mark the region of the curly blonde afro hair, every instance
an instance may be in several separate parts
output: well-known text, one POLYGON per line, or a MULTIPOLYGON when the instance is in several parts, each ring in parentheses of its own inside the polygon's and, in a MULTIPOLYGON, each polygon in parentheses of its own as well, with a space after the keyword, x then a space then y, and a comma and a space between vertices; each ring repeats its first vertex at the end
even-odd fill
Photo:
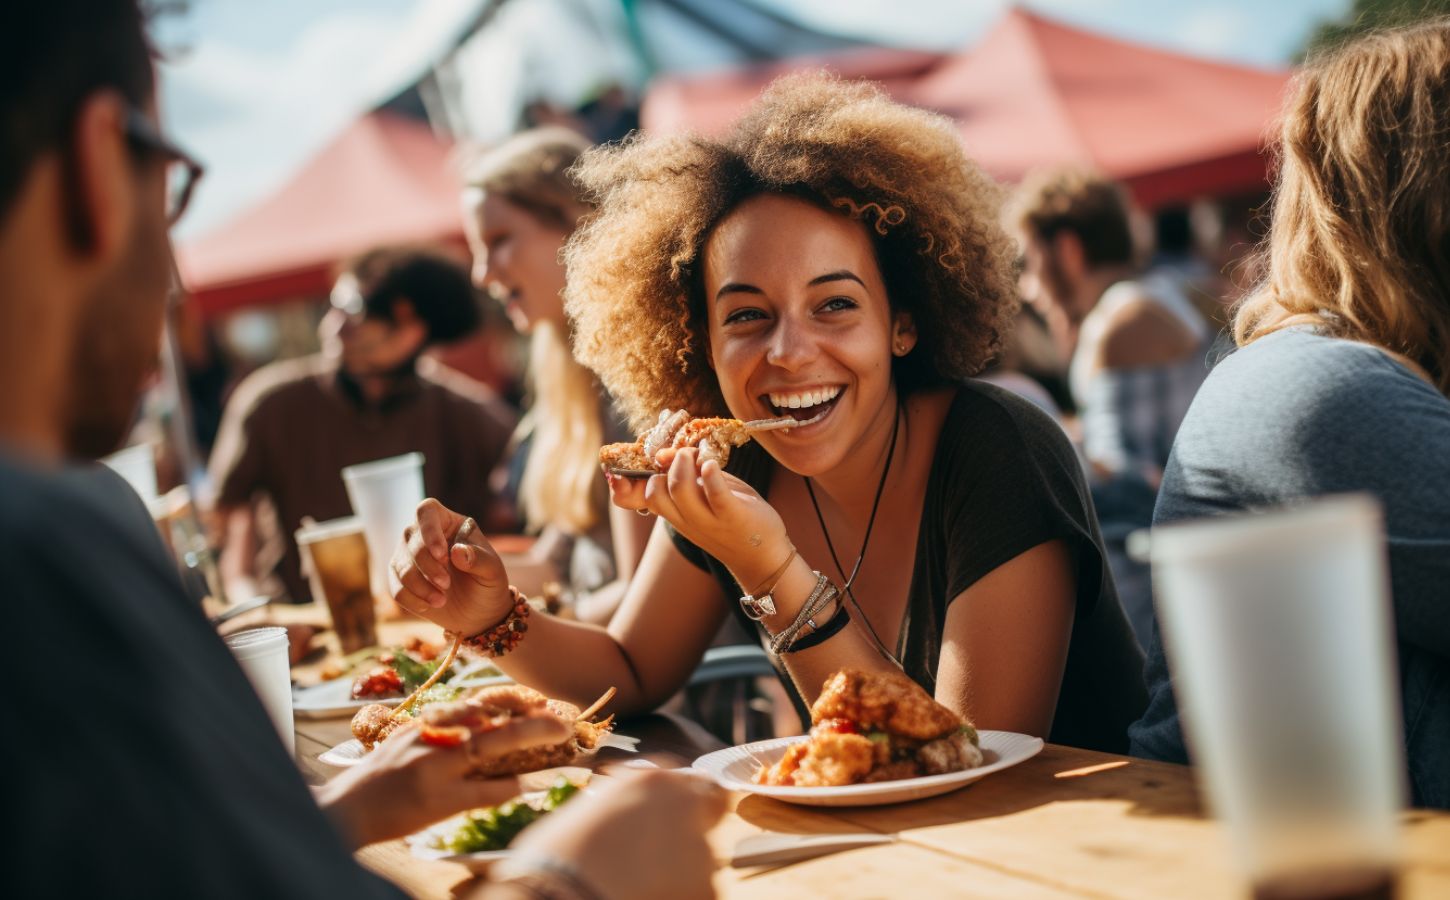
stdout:
POLYGON ((574 234, 564 252, 567 267, 566 310, 574 325, 576 358, 593 370, 640 431, 664 408, 687 408, 696 416, 729 414, 708 360, 706 307, 701 272, 702 251, 715 225, 740 202, 765 192, 795 196, 862 222, 873 242, 892 307, 911 313, 920 339, 915 351, 894 361, 894 377, 901 392, 977 374, 999 349, 1017 305, 1013 275, 1014 247, 999 225, 1001 190, 966 156, 950 120, 890 101, 877 87, 811 72, 777 79, 723 141, 687 136, 636 136, 623 144, 591 149, 571 171, 597 209, 574 234))

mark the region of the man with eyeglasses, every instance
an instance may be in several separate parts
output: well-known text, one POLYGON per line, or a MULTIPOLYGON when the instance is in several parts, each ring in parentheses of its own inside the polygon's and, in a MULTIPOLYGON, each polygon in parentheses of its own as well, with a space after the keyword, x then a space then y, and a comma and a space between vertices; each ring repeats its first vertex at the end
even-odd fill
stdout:
MULTIPOLYGON (((550 717, 523 717, 472 739, 468 748, 428 748, 411 728, 311 795, 242 672, 196 605, 190 602, 146 509, 120 478, 89 461, 118 447, 156 358, 171 269, 167 227, 184 203, 167 204, 168 169, 193 183, 199 168, 164 139, 154 121, 153 72, 136 0, 49 0, 0 3, 0 590, 6 622, 6 671, 12 688, 0 758, 6 777, 0 865, 0 897, 399 898, 402 893, 355 863, 351 848, 404 835, 465 808, 496 804, 518 793, 516 780, 466 780, 471 759, 563 739, 571 726, 550 717)), ((656 775, 577 799, 530 836, 537 867, 521 867, 513 881, 475 885, 472 897, 626 896, 627 885, 644 884, 637 896, 694 896, 707 892, 711 858, 700 835, 719 810, 718 800, 680 780, 656 775)))
POLYGON ((514 411, 488 388, 421 355, 428 346, 458 339, 478 327, 480 310, 465 266, 430 251, 380 248, 346 264, 332 291, 332 307, 320 324, 321 354, 267 365, 242 381, 227 404, 211 459, 211 472, 227 534, 221 562, 229 596, 243 597, 265 592, 256 581, 275 574, 295 602, 310 600, 293 534, 306 516, 319 522, 353 513, 340 474, 342 467, 417 451, 424 456, 423 475, 427 496, 453 497, 466 508, 490 509, 496 501, 488 479, 506 451, 515 423, 514 411), (258 522, 255 499, 265 494, 276 522, 258 522), (282 553, 278 560, 275 546, 258 549, 258 533, 275 534, 282 553))

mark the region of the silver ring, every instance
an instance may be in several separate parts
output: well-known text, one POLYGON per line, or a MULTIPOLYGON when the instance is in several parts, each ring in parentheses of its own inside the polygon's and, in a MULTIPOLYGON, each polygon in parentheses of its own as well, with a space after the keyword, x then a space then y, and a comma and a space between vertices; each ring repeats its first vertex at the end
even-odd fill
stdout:
POLYGON ((644 517, 649 517, 652 513, 646 508, 638 508, 633 511, 638 515, 644 517))

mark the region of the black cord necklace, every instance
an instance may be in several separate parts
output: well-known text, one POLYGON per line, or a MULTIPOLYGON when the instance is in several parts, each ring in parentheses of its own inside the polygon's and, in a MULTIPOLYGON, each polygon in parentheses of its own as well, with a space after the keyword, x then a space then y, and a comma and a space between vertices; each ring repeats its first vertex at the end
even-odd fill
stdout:
POLYGON ((866 530, 858 557, 848 578, 841 565, 819 506, 809 477, 804 478, 805 485, 829 552, 838 572, 845 580, 842 592, 848 600, 879 652, 894 663, 900 665, 883 644, 854 596, 852 586, 860 570, 868 548, 881 498, 891 469, 902 415, 898 406, 888 450, 888 456, 874 499, 866 530))

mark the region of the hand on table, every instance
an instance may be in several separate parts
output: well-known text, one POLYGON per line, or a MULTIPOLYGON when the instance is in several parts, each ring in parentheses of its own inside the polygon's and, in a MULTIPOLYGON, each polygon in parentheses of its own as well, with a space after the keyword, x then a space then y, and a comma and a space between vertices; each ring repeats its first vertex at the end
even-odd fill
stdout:
POLYGON ((630 479, 606 473, 613 503, 626 508, 644 508, 666 519, 681 535, 726 565, 748 590, 780 566, 792 546, 778 512, 748 484, 723 470, 714 459, 697 466, 697 451, 692 448, 660 450, 657 460, 668 472, 645 479, 630 479))
POLYGON ((354 847, 404 836, 462 810, 496 805, 517 796, 521 791, 517 778, 477 779, 464 777, 471 765, 469 749, 473 757, 490 757, 536 745, 558 743, 571 734, 570 724, 548 713, 513 718, 497 729, 472 735, 468 747, 437 747, 420 742, 418 728, 405 729, 379 744, 360 764, 346 771, 316 791, 317 801, 354 847))
POLYGON ((689 898, 714 896, 710 881, 717 864, 704 836, 725 811, 725 794, 706 779, 690 773, 653 770, 602 780, 552 815, 526 830, 513 845, 514 857, 497 868, 496 877, 504 880, 524 873, 543 871, 562 863, 601 898, 689 898))
POLYGON ((393 599, 399 606, 446 629, 467 636, 478 634, 506 618, 512 605, 508 577, 500 557, 476 528, 463 543, 452 543, 466 517, 429 498, 418 506, 414 523, 408 525, 389 565, 389 584, 393 599))

